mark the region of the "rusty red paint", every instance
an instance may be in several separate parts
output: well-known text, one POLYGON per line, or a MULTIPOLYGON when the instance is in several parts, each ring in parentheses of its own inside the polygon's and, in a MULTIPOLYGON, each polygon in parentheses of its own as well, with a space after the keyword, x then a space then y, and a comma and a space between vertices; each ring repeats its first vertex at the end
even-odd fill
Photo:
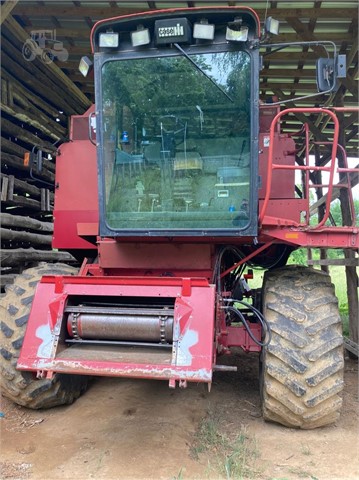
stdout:
POLYGON ((63 277, 45 276, 39 284, 32 307, 29 321, 18 364, 19 369, 34 371, 46 371, 95 375, 108 375, 210 382, 212 377, 213 354, 214 310, 215 295, 214 288, 206 279, 190 278, 185 279, 168 277, 157 278, 81 277, 63 277), (168 297, 175 300, 173 344, 169 354, 167 363, 150 363, 150 355, 138 362, 135 354, 131 362, 123 362, 113 354, 114 347, 102 347, 92 350, 86 347, 85 352, 79 356, 76 347, 63 343, 66 329, 64 310, 67 304, 74 298, 92 298, 107 297, 168 297), (95 352, 104 351, 100 356, 95 352))

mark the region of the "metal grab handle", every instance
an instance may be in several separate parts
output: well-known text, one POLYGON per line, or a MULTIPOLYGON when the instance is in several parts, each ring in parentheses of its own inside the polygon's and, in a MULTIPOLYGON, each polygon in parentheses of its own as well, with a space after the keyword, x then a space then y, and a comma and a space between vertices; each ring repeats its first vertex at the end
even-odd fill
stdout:
POLYGON ((91 122, 92 124, 92 118, 97 116, 95 112, 91 112, 89 116, 88 127, 88 134, 90 142, 95 146, 97 146, 96 142, 92 139, 92 133, 91 126, 92 128, 91 122))

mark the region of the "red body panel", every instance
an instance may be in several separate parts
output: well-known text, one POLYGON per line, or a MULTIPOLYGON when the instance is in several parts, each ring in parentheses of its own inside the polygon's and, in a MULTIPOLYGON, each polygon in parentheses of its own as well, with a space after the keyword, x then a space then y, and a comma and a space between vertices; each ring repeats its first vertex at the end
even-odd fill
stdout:
MULTIPOLYGON (((282 199, 294 199, 295 172, 292 170, 286 171, 273 171, 271 195, 271 200, 282 199)), ((275 133, 274 145, 275 157, 276 163, 287 165, 295 165, 295 143, 292 138, 291 138, 286 135, 282 135, 275 133)), ((262 185, 259 191, 259 199, 263 199, 266 191, 266 185, 265 180, 268 174, 268 154, 270 141, 269 134, 265 133, 261 133, 259 137, 259 174, 262 179, 262 185)))
POLYGON ((98 241, 99 257, 99 262, 101 267, 105 269, 120 269, 137 270, 141 269, 148 272, 155 270, 159 270, 163 273, 169 273, 177 271, 196 271, 198 276, 200 271, 212 271, 212 260, 213 250, 210 245, 171 243, 166 243, 144 244, 139 242, 128 244, 123 244, 111 239, 107 239, 98 241))
MULTIPOLYGON (((54 248, 70 250, 75 249, 92 249, 96 250, 96 246, 81 237, 83 224, 93 223, 96 236, 98 229, 98 190, 96 148, 89 140, 78 139, 64 144, 59 148, 60 154, 56 162, 56 178, 53 245, 54 248)), ((82 138, 84 126, 81 122, 76 123, 80 131, 75 132, 82 138)), ((83 118, 88 126, 88 111, 83 118)))

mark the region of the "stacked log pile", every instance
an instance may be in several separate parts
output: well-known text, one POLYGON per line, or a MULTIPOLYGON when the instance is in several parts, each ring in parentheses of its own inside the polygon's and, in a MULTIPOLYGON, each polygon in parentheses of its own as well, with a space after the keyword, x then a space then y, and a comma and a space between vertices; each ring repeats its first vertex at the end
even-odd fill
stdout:
POLYGON ((40 261, 70 261, 74 259, 68 253, 52 251, 51 243, 52 229, 52 213, 54 200, 55 168, 57 146, 68 138, 68 118, 73 114, 82 114, 92 103, 50 58, 46 63, 39 56, 29 61, 23 56, 22 48, 30 35, 9 15, 1 26, 1 57, 2 61, 1 78, 1 156, 2 172, 0 184, 1 188, 1 275, 1 287, 10 282, 14 275, 33 263, 40 261), (24 154, 32 151, 34 147, 43 151, 43 168, 41 172, 33 171, 24 162, 24 154))
POLYGON ((52 250, 51 246, 53 227, 53 223, 50 221, 46 222, 37 220, 30 217, 10 214, 8 213, 0 213, 0 218, 1 226, 0 231, 2 246, 0 254, 1 270, 1 275, 0 280, 2 290, 7 284, 12 283, 14 276, 26 267, 37 263, 41 261, 74 263, 75 259, 68 252, 60 252, 52 250))

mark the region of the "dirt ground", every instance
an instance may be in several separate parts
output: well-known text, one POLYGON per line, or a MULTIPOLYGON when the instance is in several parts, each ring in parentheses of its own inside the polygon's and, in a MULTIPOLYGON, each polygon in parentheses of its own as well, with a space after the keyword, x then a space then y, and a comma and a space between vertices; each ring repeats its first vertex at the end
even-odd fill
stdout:
POLYGON ((300 431, 266 423, 261 419, 258 383, 258 359, 254 356, 241 356, 238 361, 239 373, 216 373, 211 393, 207 392, 203 385, 191 384, 184 390, 169 390, 167 382, 124 379, 99 378, 93 381, 88 391, 71 406, 42 411, 30 411, 14 405, 6 399, 2 399, 1 438, 1 479, 107 479, 159 479, 174 480, 236 478, 250 478, 268 480, 308 479, 313 480, 359 479, 358 378, 358 366, 356 361, 347 359, 345 369, 345 384, 343 414, 337 425, 312 431, 300 431), (242 461, 245 468, 235 471, 227 466, 242 461))

